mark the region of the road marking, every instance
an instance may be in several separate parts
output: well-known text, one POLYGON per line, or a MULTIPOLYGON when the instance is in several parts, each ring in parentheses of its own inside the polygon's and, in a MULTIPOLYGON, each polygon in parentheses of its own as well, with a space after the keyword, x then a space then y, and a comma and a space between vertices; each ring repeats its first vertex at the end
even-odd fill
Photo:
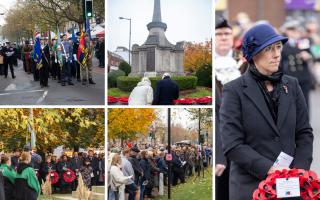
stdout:
POLYGON ((38 104, 42 102, 44 100, 48 93, 47 89, 45 92, 44 90, 44 94, 38 99, 36 103, 38 104))
POLYGON ((23 91, 19 92, 5 93, 0 93, 0 96, 11 95, 18 94, 29 93, 40 92, 44 92, 44 90, 33 90, 29 91, 23 91))
POLYGON ((12 84, 12 83, 8 85, 5 89, 5 91, 16 90, 17 90, 16 85, 17 84, 12 84))

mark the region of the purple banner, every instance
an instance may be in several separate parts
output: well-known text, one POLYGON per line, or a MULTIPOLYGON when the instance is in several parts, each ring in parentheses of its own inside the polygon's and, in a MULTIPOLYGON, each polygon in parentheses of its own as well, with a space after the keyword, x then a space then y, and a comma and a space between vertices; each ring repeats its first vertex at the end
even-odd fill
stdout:
POLYGON ((316 0, 285 0, 285 8, 288 10, 315 10, 315 8, 316 0))

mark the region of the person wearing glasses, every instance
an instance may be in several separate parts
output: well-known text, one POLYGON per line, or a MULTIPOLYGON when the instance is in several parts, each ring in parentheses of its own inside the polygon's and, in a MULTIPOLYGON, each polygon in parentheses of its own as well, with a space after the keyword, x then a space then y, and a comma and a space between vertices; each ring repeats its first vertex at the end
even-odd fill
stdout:
POLYGON ((288 39, 276 33, 273 27, 267 24, 261 24, 253 27, 246 33, 243 40, 242 51, 244 56, 249 64, 248 70, 240 77, 225 84, 223 88, 222 98, 222 102, 220 110, 220 127, 222 146, 225 155, 231 162, 230 168, 229 189, 229 198, 235 200, 252 199, 253 191, 258 188, 258 184, 268 176, 278 170, 293 168, 308 170, 312 162, 313 140, 313 131, 309 123, 308 112, 307 105, 297 79, 283 74, 280 69, 281 52, 288 39), (275 162, 281 153, 287 159, 292 159, 292 162, 287 163, 283 162, 275 162))
POLYGON ((224 84, 240 76, 240 72, 237 66, 237 62, 235 58, 236 53, 233 49, 233 35, 232 28, 229 24, 227 20, 220 16, 216 16, 215 33, 215 69, 216 91, 215 95, 216 103, 215 117, 216 123, 216 127, 215 142, 216 146, 215 173, 215 191, 216 199, 223 200, 229 200, 229 167, 230 163, 224 155, 223 153, 221 141, 221 133, 219 130, 219 111, 221 104, 221 95, 224 84))

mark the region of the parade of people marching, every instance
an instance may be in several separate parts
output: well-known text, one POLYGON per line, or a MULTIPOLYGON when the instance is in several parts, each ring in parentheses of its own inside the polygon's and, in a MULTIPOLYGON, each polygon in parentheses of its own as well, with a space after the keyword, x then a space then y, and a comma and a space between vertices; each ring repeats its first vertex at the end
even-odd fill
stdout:
POLYGON ((95 55, 99 62, 99 66, 104 68, 104 38, 98 38, 93 41, 90 37, 88 33, 77 32, 77 33, 72 32, 72 34, 66 33, 57 35, 50 40, 46 35, 36 31, 34 40, 27 40, 21 45, 15 43, 7 42, 0 46, 0 76, 2 75, 6 78, 10 77, 16 79, 15 68, 18 64, 18 58, 22 61, 24 71, 28 74, 33 74, 33 80, 40 83, 41 88, 48 87, 51 81, 56 81, 63 86, 69 85, 70 86, 74 85, 73 81, 75 80, 79 82, 83 85, 96 84, 92 72, 93 67, 92 60, 95 55))

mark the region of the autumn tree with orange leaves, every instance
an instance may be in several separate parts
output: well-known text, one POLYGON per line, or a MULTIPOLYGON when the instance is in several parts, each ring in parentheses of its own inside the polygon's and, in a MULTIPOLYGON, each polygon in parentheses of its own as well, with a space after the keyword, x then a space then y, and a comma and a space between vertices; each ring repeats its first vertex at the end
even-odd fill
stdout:
POLYGON ((147 135, 149 128, 152 123, 156 118, 156 113, 154 109, 144 108, 130 108, 126 109, 118 108, 108 109, 108 139, 111 140, 116 139, 120 139, 122 143, 123 141, 129 139, 133 139, 131 140, 137 139, 138 135, 147 135))
POLYGON ((65 108, 58 109, 52 108, 8 108, 4 109, 0 109, 0 151, 10 151, 16 148, 21 148, 26 144, 30 142, 30 126, 32 123, 32 128, 36 134, 36 146, 39 150, 44 151, 51 150, 60 145, 70 148, 83 147, 81 148, 92 147, 99 147, 104 146, 104 124, 105 118, 104 109, 78 108, 65 108), (31 109, 33 114, 33 120, 30 119, 30 113, 31 109))
POLYGON ((212 65, 212 44, 211 40, 207 40, 209 41, 202 42, 202 43, 188 42, 185 43, 184 65, 185 69, 186 72, 195 73, 201 66, 206 65, 212 65))

